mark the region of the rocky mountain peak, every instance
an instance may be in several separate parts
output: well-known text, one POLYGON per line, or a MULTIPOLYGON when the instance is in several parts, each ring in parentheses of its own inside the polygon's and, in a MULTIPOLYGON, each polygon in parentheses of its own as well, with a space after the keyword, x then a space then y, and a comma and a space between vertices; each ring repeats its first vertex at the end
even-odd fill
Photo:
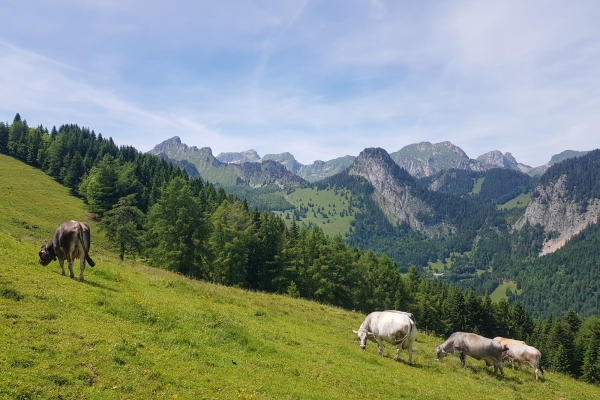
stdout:
POLYGON ((171 159, 178 159, 177 155, 188 153, 207 153, 211 157, 213 157, 211 148, 207 147, 199 148, 195 146, 190 147, 185 144, 181 142, 181 140, 177 135, 156 145, 149 153, 157 155, 163 153, 171 159))
POLYGON ((261 158, 255 150, 251 149, 246 151, 240 152, 223 152, 216 156, 216 159, 224 163, 233 163, 238 164, 246 162, 260 162, 261 158))
POLYGON ((385 150, 381 148, 367 148, 362 151, 349 168, 349 174, 363 176, 369 181, 378 182, 383 182, 389 179, 392 179, 392 175, 408 181, 413 182, 412 178, 407 171, 399 167, 385 150))
POLYGON ((361 152, 348 169, 348 174, 363 177, 375 188, 374 198, 393 224, 407 223, 413 228, 430 237, 438 237, 445 236, 455 228, 443 223, 429 224, 421 220, 422 216, 430 216, 434 212, 425 202, 417 197, 414 191, 416 183, 408 172, 396 164, 389 154, 382 148, 367 148, 361 152))
POLYGON ((504 154, 499 150, 495 150, 486 153, 477 157, 477 161, 480 161, 481 163, 488 164, 495 167, 506 168, 515 168, 518 164, 518 163, 511 153, 508 152, 504 154))
POLYGON ((173 148, 187 150, 188 146, 182 143, 180 137, 175 136, 158 144, 149 152, 153 154, 165 153, 173 148))
POLYGON ((415 144, 408 145, 396 152, 390 154, 390 157, 400 166, 405 169, 413 176, 419 178, 432 175, 442 170, 454 168, 476 171, 481 171, 487 169, 484 165, 475 160, 471 160, 462 149, 448 141, 435 144, 428 142, 422 142, 415 144))
POLYGON ((298 162, 292 154, 288 152, 277 154, 268 154, 263 157, 262 161, 272 160, 278 162, 284 166, 291 172, 297 174, 303 166, 302 164, 298 162))

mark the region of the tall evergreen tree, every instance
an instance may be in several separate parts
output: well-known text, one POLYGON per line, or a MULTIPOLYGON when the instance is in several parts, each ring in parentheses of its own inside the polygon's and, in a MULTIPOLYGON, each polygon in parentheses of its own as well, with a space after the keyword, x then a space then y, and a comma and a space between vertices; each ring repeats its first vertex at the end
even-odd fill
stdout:
POLYGON ((136 205, 135 193, 122 198, 108 211, 104 214, 100 225, 102 229, 106 231, 108 240, 115 244, 119 247, 119 256, 122 261, 126 253, 133 255, 134 257, 142 251, 142 241, 143 227, 145 216, 136 205))
POLYGON ((9 153, 8 152, 9 133, 9 129, 8 125, 3 123, 4 122, 0 122, 0 153, 5 154, 9 153))
POLYGON ((182 178, 175 178, 163 189, 161 199, 152 206, 148 214, 146 228, 146 241, 150 264, 203 279, 206 275, 206 243, 208 236, 207 222, 200 210, 197 199, 193 196, 189 184, 182 178))

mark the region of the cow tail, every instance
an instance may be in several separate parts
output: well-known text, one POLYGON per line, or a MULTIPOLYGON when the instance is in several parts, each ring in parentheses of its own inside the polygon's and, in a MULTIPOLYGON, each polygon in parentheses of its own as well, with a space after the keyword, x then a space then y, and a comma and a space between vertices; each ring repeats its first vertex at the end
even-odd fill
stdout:
POLYGON ((80 223, 78 223, 77 228, 78 235, 83 247, 84 251, 85 260, 87 261, 90 266, 90 267, 94 267, 95 263, 88 254, 89 250, 86 246, 83 235, 83 230, 80 223))

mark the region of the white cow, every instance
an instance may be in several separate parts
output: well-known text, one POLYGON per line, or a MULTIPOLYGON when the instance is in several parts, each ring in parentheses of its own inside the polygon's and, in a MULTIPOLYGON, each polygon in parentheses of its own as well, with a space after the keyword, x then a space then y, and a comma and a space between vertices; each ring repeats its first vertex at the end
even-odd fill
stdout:
POLYGON ((524 362, 529 364, 533 368, 534 372, 535 379, 538 380, 538 368, 543 374, 544 372, 540 365, 541 356, 541 352, 537 349, 535 347, 520 343, 511 343, 507 345, 507 350, 503 354, 503 358, 508 359, 512 361, 524 362))
POLYGON ((494 375, 499 370, 504 375, 502 362, 503 348, 500 342, 473 333, 455 332, 443 343, 436 348, 436 358, 438 362, 449 353, 456 355, 460 357, 462 367, 466 369, 466 355, 470 356, 478 360, 484 360, 487 366, 494 365, 494 375))
MULTIPOLYGON (((494 337, 493 341, 494 340, 499 341, 504 349, 510 344, 515 344, 513 343, 522 344, 526 344, 526 342, 519 340, 501 337, 497 336, 499 337, 494 337)), ((514 369, 514 359, 510 359, 512 368, 514 369)), ((518 360, 517 362, 520 368, 520 363, 518 360)), ((503 360, 507 358, 503 356, 503 360)))
POLYGON ((416 324, 410 316, 411 314, 393 310, 370 313, 361 325, 358 331, 353 330, 360 340, 360 347, 364 350, 366 346, 367 339, 374 341, 378 344, 379 354, 383 357, 383 347, 382 340, 397 346, 397 351, 394 360, 397 361, 401 350, 408 350, 409 354, 408 364, 412 364, 412 359, 413 347, 417 331, 416 324))

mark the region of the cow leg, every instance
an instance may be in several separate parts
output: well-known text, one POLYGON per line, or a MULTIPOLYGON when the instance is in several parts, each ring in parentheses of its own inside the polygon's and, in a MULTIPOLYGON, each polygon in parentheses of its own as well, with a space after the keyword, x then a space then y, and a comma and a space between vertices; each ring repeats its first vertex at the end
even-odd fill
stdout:
POLYGON ((460 353, 459 358, 460 356, 461 364, 462 368, 466 368, 466 355, 464 353, 460 353))
POLYGON ((409 365, 412 365, 412 358, 413 348, 412 344, 411 344, 408 350, 409 354, 409 359, 408 361, 409 365))
POLYGON ((401 344, 397 346, 397 350, 396 354, 393 359, 395 361, 397 361, 399 357, 399 354, 401 350, 401 344))
POLYGON ((74 278, 73 263, 73 259, 71 258, 67 258, 68 267, 70 272, 70 278, 74 278))
POLYGON ((61 273, 64 277, 65 276, 64 261, 65 260, 61 257, 58 257, 59 264, 61 268, 61 273))
POLYGON ((383 345, 380 338, 378 336, 376 339, 379 351, 379 355, 381 356, 385 355, 383 353, 383 345))
POLYGON ((85 257, 82 257, 80 260, 80 276, 79 280, 82 282, 84 281, 84 277, 85 263, 85 257))

